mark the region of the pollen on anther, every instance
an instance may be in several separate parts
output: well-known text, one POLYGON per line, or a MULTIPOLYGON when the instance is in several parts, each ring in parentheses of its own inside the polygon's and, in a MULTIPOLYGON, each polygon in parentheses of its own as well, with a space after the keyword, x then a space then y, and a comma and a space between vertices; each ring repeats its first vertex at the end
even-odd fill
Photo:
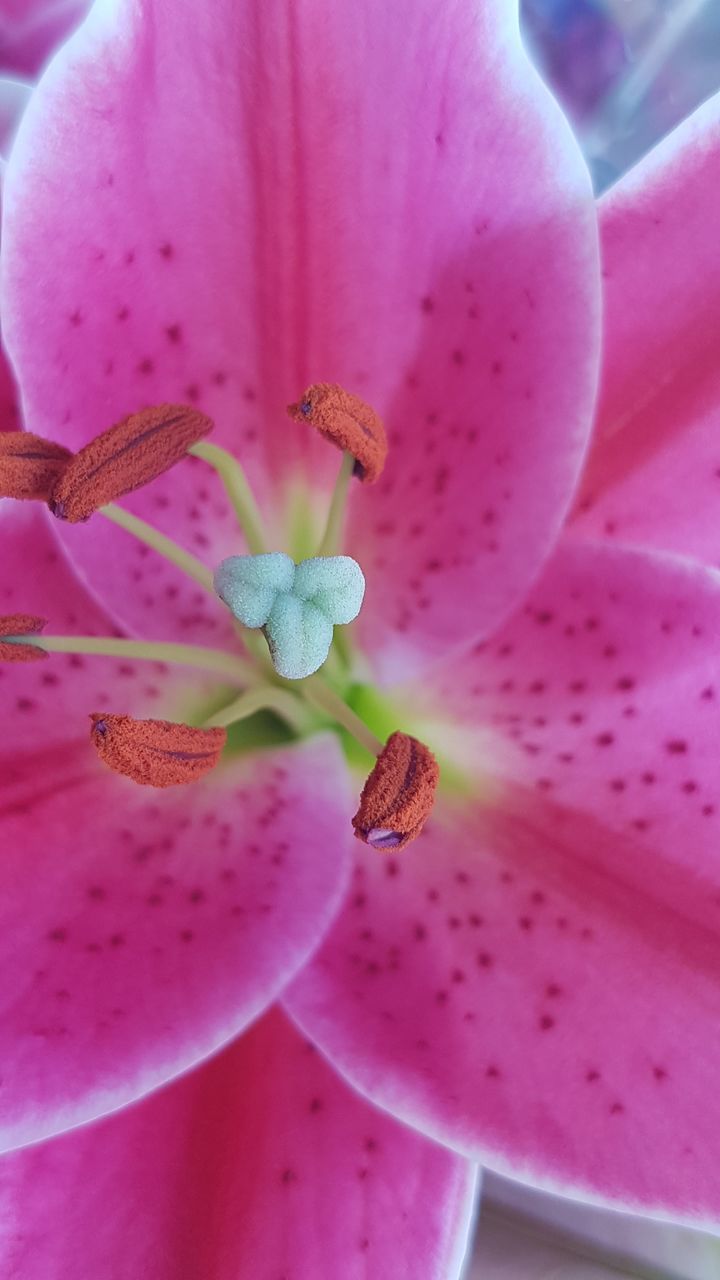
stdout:
POLYGON ((204 729, 158 720, 138 720, 126 715, 94 713, 92 717, 91 740, 99 756, 108 767, 140 784, 161 788, 189 783, 202 777, 217 764, 226 741, 226 730, 221 728, 204 729))
POLYGON ((434 756, 424 744, 407 734, 396 732, 390 736, 363 788, 359 808, 352 820, 356 836, 375 849, 400 851, 420 834, 433 806, 440 771, 434 756))
POLYGON ((72 457, 71 451, 61 445, 25 431, 0 431, 0 498, 47 501, 72 457))
POLYGON ((141 487, 165 472, 186 456, 187 450, 210 432, 214 426, 210 418, 187 405, 162 404, 130 415, 93 439, 65 464, 49 497, 50 508, 56 517, 74 523, 86 520, 99 508, 141 487))
POLYGON ((378 479, 384 467, 388 450, 385 428, 378 413, 358 397, 335 384, 317 383, 307 389, 297 403, 288 406, 288 413, 294 420, 309 423, 317 429, 321 435, 355 458, 355 474, 365 483, 373 483, 378 479))

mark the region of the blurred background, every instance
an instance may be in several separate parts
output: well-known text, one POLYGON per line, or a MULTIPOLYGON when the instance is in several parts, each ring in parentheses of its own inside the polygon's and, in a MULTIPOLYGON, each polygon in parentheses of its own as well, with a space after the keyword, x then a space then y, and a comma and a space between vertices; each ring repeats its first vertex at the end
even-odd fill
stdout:
MULTIPOLYGON (((527 48, 570 119, 588 160, 598 195, 706 98, 720 89, 720 0, 521 0, 522 22, 527 48)), ((474 1255, 469 1265, 468 1280, 622 1280, 623 1276, 652 1280, 720 1280, 720 1222, 715 1233, 676 1227, 629 1214, 603 1210, 538 1191, 487 1173, 474 1255)), ((0 76, 32 82, 57 44, 81 18, 90 0, 0 0, 0 76)), ((0 83, 0 147, 4 120, 15 119, 28 90, 17 84, 0 83)))
POLYGON ((473 1259, 469 1265, 467 1280, 629 1280, 720 1280, 720 1223, 717 1234, 664 1223, 632 1214, 603 1209, 551 1195, 486 1172, 473 1259))
POLYGON ((521 0, 522 19, 527 47, 573 123, 592 170, 596 191, 601 192, 705 99, 720 88, 720 0, 521 0))

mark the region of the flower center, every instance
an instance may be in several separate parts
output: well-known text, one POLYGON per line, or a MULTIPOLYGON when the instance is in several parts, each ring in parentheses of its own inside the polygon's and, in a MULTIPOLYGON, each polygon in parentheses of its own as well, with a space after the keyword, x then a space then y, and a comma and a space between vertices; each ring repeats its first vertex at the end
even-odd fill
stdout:
POLYGON ((267 740, 268 722, 281 727, 285 737, 300 738, 330 724, 352 745, 353 759, 376 759, 353 823, 357 836, 377 849, 400 849, 418 834, 433 804, 438 766, 426 746, 393 727, 385 746, 352 706, 348 695, 353 686, 353 649, 343 631, 360 612, 366 583, 359 565, 342 551, 347 500, 352 479, 371 484, 381 475, 387 450, 384 426, 376 413, 356 396, 333 384, 314 384, 289 411, 291 418, 311 425, 343 452, 322 535, 313 553, 297 562, 269 545, 266 526, 239 460, 206 439, 213 422, 187 406, 162 405, 128 416, 73 455, 61 447, 23 433, 6 433, 0 440, 0 496, 46 501, 56 518, 77 523, 99 516, 119 525, 192 578, 230 610, 246 654, 178 643, 44 634, 45 620, 19 614, 0 620, 0 660, 29 661, 57 652, 122 656, 197 667, 222 678, 222 688, 212 706, 198 707, 185 723, 135 719, 119 709, 91 710, 91 742, 106 765, 142 784, 163 787, 194 781, 216 766, 222 752, 259 744, 251 725, 267 740), (228 557, 213 571, 157 529, 121 507, 116 500, 178 464, 189 453, 212 467, 226 490, 248 547, 248 554, 228 557))

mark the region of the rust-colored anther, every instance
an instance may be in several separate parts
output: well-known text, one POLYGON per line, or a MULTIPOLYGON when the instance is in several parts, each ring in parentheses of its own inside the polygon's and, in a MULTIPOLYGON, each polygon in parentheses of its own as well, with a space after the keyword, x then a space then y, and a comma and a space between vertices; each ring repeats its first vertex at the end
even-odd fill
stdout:
POLYGON ((143 486, 168 470, 185 456, 189 447, 210 433, 214 423, 206 415, 189 406, 164 404, 132 414, 113 426, 83 447, 66 467, 54 488, 49 504, 54 516, 72 523, 87 520, 97 509, 143 486))
POLYGON ((71 451, 60 445, 28 432, 0 432, 0 497, 48 501, 62 473, 73 456, 71 451))
POLYGON ((2 637, 10 636, 37 635, 41 633, 48 620, 33 615, 15 614, 0 617, 0 661, 7 662, 31 662, 47 658, 47 652, 40 647, 15 641, 7 641, 3 643, 2 637))
POLYGON ((355 473, 363 482, 373 483, 381 476, 387 456, 388 448, 384 425, 377 413, 358 397, 335 384, 317 383, 308 388, 297 404, 288 406, 288 413, 294 420, 310 423, 326 438, 355 458, 355 473))
POLYGON ((190 783, 200 779, 217 765, 227 737, 225 728, 204 729, 160 720, 139 720, 124 714, 93 713, 91 717, 91 740, 103 762, 114 771, 127 777, 139 784, 159 788, 190 783))
POLYGON ((421 741, 401 732, 395 732, 389 738, 363 788, 359 808, 352 821, 356 836, 375 849, 394 852, 402 849, 419 835, 433 807, 439 775, 439 767, 433 754, 421 741))

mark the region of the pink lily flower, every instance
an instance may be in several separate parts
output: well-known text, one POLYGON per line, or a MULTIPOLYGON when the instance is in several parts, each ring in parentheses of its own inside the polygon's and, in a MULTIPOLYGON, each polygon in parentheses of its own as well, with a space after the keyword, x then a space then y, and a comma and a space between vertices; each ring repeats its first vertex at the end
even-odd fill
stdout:
MULTIPOLYGON (((372 399, 393 426, 387 480, 356 493, 347 542, 369 579, 359 644, 376 671, 420 671, 469 643, 521 597, 553 541, 569 503, 585 446, 596 373, 598 288, 595 219, 585 169, 564 120, 520 52, 514 14, 494 3, 478 18, 461 6, 441 21, 411 2, 380 30, 374 2, 342 17, 313 5, 295 33, 273 12, 221 3, 200 21, 195 6, 157 3, 141 22, 133 6, 97 7, 42 81, 23 120, 5 183, 3 312, 5 336, 20 379, 27 427, 75 447, 131 408, 163 399, 197 400, 218 424, 214 438, 237 449, 282 547, 289 486, 309 490, 305 518, 324 514, 336 453, 283 411, 308 379, 328 370, 372 399), (295 82, 306 117, 300 170, 288 96, 295 82), (275 74, 238 77, 229 42, 261 68, 271 53, 275 74), (178 92, 196 124, 191 140, 178 127, 178 92), (246 148, 263 128, 262 164, 246 148), (43 244, 43 274, 32 268, 43 244)), ((244 756, 187 791, 151 794, 102 771, 85 743, 85 715, 115 702, 118 711, 178 719, 211 695, 181 675, 76 656, 14 668, 1 682, 16 764, 5 845, 23 855, 5 899, 15 922, 3 940, 16 976, 50 968, 52 989, 36 985, 4 1032, 17 1066, 6 1070, 5 1143, 20 1144, 124 1104, 223 1045, 271 1002, 314 951, 341 903, 351 868, 351 815, 363 776, 349 780, 337 739, 315 736, 281 752, 244 756), (71 992, 59 1018, 56 990, 71 992), (48 893, 37 893, 42 865, 48 893)), ((52 617, 52 631, 107 634, 115 623, 144 638, 225 645, 234 664, 237 642, 220 602, 104 519, 60 531, 79 578, 74 583, 64 556, 50 563, 39 512, 4 504, 4 609, 52 617)), ((194 460, 135 494, 126 504, 214 565, 242 544, 212 472, 194 460)), ((409 728, 390 701, 394 727, 409 728)))
MULTIPOLYGON (((597 360, 597 279, 593 214, 584 169, 560 115, 519 54, 514 13, 498 1, 475 11, 413 3, 389 13, 373 0, 340 15, 315 3, 287 30, 279 11, 217 3, 211 15, 157 0, 140 19, 132 6, 99 7, 38 88, 8 170, 2 314, 30 428, 75 448, 137 405, 175 397, 199 403, 218 422, 218 439, 239 452, 282 546, 290 536, 289 503, 307 521, 322 507, 331 454, 285 421, 281 407, 313 378, 336 377, 375 404, 392 427, 386 479, 355 494, 347 540, 369 583, 357 632, 366 674, 352 698, 376 727, 414 731, 438 751, 445 778, 431 823, 402 859, 382 859, 360 845, 350 874, 348 777, 337 742, 329 735, 227 761, 210 779, 183 793, 148 795, 101 771, 76 726, 96 704, 183 718, 189 675, 88 659, 15 668, 0 681, 11 742, 3 776, 6 1011, 2 1019, 5 1145, 19 1145, 123 1106, 225 1045, 277 998, 344 1076, 375 1103, 467 1157, 599 1196, 687 1214, 717 1212, 708 1013, 712 1016, 716 878, 707 862, 715 828, 712 667, 720 598, 712 572, 664 555, 565 537, 534 587, 566 515, 587 439, 597 360)), ((62 531, 66 560, 37 511, 2 510, 6 612, 40 612, 75 635, 112 631, 233 648, 224 614, 171 568, 101 521, 62 531)), ((188 462, 126 503, 214 564, 239 547, 236 531, 203 470, 188 462)), ((444 1165, 444 1195, 459 1167, 444 1165)))

